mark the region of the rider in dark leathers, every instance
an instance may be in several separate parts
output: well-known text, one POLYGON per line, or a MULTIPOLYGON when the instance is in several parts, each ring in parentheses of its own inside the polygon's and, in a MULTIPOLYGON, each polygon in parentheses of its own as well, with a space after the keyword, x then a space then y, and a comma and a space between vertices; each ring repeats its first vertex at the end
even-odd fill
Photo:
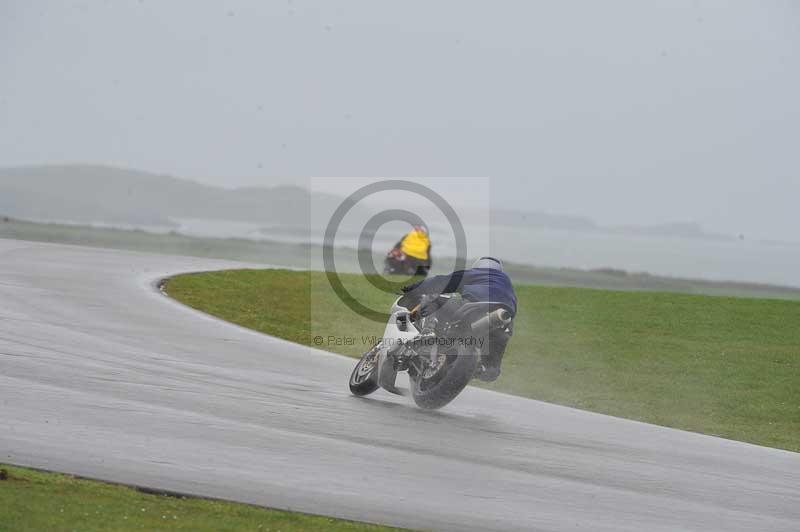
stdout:
MULTIPOLYGON (((470 269, 456 271, 448 275, 434 276, 403 288, 404 293, 411 297, 419 297, 425 294, 460 293, 466 301, 486 301, 502 303, 514 316, 517 310, 517 299, 510 279, 504 271, 500 261, 492 257, 482 257, 476 261, 470 269)), ((502 358, 508 342, 513 332, 513 322, 504 330, 496 330, 489 334, 487 352, 481 356, 481 363, 475 376, 484 381, 490 382, 496 380, 499 375, 502 358)))

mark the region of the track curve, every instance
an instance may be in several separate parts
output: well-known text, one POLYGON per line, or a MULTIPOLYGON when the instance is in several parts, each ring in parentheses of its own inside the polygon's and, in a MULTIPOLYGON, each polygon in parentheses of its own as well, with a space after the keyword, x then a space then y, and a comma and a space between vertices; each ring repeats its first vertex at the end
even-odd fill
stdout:
POLYGON ((587 530, 598 531, 747 530, 800 531, 800 455, 606 416, 471 388, 441 412, 424 412, 404 399, 379 392, 364 400, 349 395, 346 381, 355 361, 249 331, 184 307, 154 290, 155 280, 178 272, 243 267, 240 263, 8 240, 0 241, 0 461, 155 488, 406 527, 448 530, 587 530))

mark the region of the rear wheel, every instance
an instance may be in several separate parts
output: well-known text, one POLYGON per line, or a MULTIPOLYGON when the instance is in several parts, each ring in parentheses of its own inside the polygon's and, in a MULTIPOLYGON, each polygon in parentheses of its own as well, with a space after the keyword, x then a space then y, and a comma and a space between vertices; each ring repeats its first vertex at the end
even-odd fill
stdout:
POLYGON ((427 409, 438 409, 452 401, 464 388, 472 378, 478 363, 478 356, 474 351, 462 345, 458 345, 457 351, 448 353, 442 353, 438 355, 436 364, 424 367, 422 372, 415 375, 411 378, 411 390, 413 399, 419 407, 427 409))
POLYGON ((377 361, 381 343, 377 343, 371 350, 364 354, 355 367, 350 377, 349 384, 350 389, 353 394, 359 396, 369 395, 378 389, 377 376, 377 361))

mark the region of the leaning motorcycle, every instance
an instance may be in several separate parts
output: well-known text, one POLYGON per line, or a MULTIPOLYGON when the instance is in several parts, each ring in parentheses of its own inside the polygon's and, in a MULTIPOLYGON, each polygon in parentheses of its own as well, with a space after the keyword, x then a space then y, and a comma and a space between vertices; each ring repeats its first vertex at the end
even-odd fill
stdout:
POLYGON ((505 304, 496 302, 467 302, 458 294, 424 295, 411 310, 409 296, 403 296, 394 302, 382 339, 359 360, 350 377, 349 386, 353 395, 364 396, 382 388, 392 393, 406 395, 395 384, 398 372, 408 372, 411 397, 420 408, 438 409, 452 401, 472 379, 479 365, 482 352, 488 344, 488 335, 497 329, 509 335, 513 314, 505 304))

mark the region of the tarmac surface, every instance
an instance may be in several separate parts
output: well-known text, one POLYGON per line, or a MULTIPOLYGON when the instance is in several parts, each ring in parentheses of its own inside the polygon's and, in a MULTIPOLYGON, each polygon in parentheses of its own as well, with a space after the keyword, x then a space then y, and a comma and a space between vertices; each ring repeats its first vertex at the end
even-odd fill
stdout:
POLYGON ((256 333, 189 309, 157 291, 157 280, 181 272, 248 266, 239 263, 0 239, 0 461, 135 485, 352 519, 428 530, 745 531, 800 531, 800 454, 777 450, 600 415, 470 387, 450 405, 438 412, 421 411, 410 400, 379 391, 367 398, 351 397, 346 382, 355 361, 256 333))

